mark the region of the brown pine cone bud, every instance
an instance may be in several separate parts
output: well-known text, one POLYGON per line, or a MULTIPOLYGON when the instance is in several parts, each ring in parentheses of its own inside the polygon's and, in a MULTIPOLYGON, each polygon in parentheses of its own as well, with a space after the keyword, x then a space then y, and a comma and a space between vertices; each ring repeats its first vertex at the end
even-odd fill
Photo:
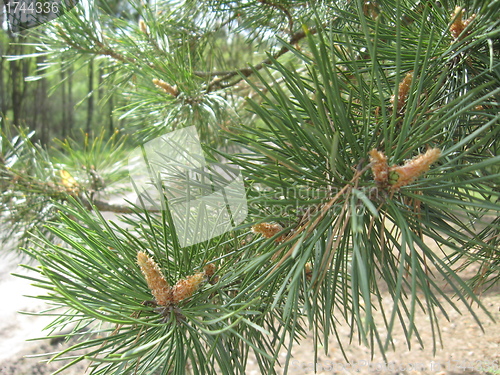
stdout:
POLYGON ((160 88, 165 92, 168 93, 173 96, 176 97, 179 95, 179 91, 176 85, 172 86, 166 82, 160 79, 155 79, 152 80, 152 81, 154 85, 160 88))
POLYGON ((374 176, 374 180, 379 184, 383 186, 387 184, 388 176, 388 172, 389 166, 388 168, 387 158, 384 153, 379 151, 373 148, 370 152, 370 159, 372 172, 374 176))
POLYGON ((392 174, 397 173, 397 180, 392 184, 391 189, 395 190, 407 185, 416 179, 420 175, 428 170, 431 164, 435 162, 441 155, 441 150, 434 148, 429 150, 425 153, 419 155, 411 160, 406 162, 403 166, 395 166, 390 168, 390 173, 392 174))
POLYGON ((172 289, 172 293, 173 303, 177 303, 192 296, 200 287, 206 279, 205 272, 201 272, 193 275, 189 276, 185 279, 181 279, 174 285, 172 289))
POLYGON ((172 291, 168 283, 164 277, 158 265, 155 261, 144 252, 141 251, 137 253, 137 262, 140 267, 142 272, 146 279, 147 284, 158 305, 165 306, 172 304, 172 291))
MULTIPOLYGON (((276 223, 260 223, 252 226, 252 232, 257 233, 262 235, 266 238, 270 238, 272 237, 283 230, 283 228, 280 224, 276 223)), ((284 239, 284 235, 282 235, 275 239, 276 242, 282 242, 284 239)))

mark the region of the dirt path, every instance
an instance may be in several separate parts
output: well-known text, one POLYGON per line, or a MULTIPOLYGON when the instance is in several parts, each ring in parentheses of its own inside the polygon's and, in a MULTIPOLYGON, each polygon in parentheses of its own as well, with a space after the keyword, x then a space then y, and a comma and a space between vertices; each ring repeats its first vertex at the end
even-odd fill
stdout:
MULTIPOLYGON (((490 373, 500 375, 500 329, 482 310, 474 308, 483 324, 483 332, 464 307, 460 306, 462 315, 451 309, 446 310, 451 318, 449 322, 444 319, 443 314, 439 315, 443 347, 439 347, 433 357, 432 333, 428 316, 419 310, 416 320, 425 348, 420 348, 416 340, 412 340, 411 351, 407 346, 403 330, 399 326, 394 333, 395 350, 388 352, 386 362, 378 352, 371 359, 370 350, 356 343, 349 344, 349 330, 347 326, 339 328, 339 334, 345 345, 346 355, 351 359, 351 363, 347 363, 334 337, 329 342, 330 353, 326 355, 319 347, 316 369, 319 375, 348 373, 365 374, 437 374, 441 375, 490 373)), ((0 375, 42 375, 49 374, 61 367, 61 363, 44 364, 37 358, 24 358, 29 355, 58 351, 63 344, 44 341, 25 341, 26 339, 44 336, 42 328, 50 322, 51 318, 22 315, 16 311, 38 312, 44 307, 41 302, 23 296, 38 294, 42 291, 32 286, 29 281, 11 275, 12 272, 26 272, 17 266, 18 259, 10 254, 0 262, 0 294, 4 301, 0 310, 0 375)), ((294 348, 288 374, 309 375, 314 373, 314 343, 309 337, 294 348)), ((500 321, 500 284, 482 296, 482 301, 492 314, 496 321, 500 321)), ((84 375, 86 364, 81 364, 62 372, 67 375, 84 375)), ((247 370, 247 375, 259 375, 260 371, 255 361, 250 361, 247 370)), ((388 294, 383 300, 384 306, 390 310, 392 300, 388 294)), ((279 356, 283 361, 287 355, 283 351, 279 356)), ((376 315, 377 322, 381 322, 381 316, 376 315)), ((278 372, 282 374, 284 369, 277 367, 278 372)))
MULTIPOLYGON (((349 345, 349 327, 343 327, 339 330, 340 336, 345 345, 346 355, 351 359, 351 363, 347 363, 334 337, 329 340, 330 354, 325 356, 324 351, 319 351, 316 369, 322 375, 338 373, 383 374, 438 374, 442 375, 461 374, 479 374, 483 373, 500 374, 500 331, 498 325, 491 321, 485 312, 477 308, 475 310, 483 325, 484 332, 464 307, 461 315, 451 308, 447 311, 451 319, 447 322, 442 313, 438 315, 441 329, 442 345, 437 347, 435 357, 433 353, 432 333, 428 316, 419 311, 416 318, 417 326, 425 347, 421 348, 417 340, 412 340, 411 351, 408 347, 403 330, 399 327, 394 331, 395 350, 386 353, 387 361, 377 352, 372 359, 370 350, 356 343, 349 345)), ((305 375, 314 374, 313 341, 309 339, 294 349, 289 374, 305 375)), ((492 314, 497 322, 500 321, 500 296, 498 289, 483 296, 482 301, 492 314)), ((390 308, 392 301, 389 297, 383 300, 385 307, 390 308)), ((381 315, 377 315, 376 320, 382 325, 381 315)), ((259 372, 250 372, 247 374, 259 374, 259 372)))

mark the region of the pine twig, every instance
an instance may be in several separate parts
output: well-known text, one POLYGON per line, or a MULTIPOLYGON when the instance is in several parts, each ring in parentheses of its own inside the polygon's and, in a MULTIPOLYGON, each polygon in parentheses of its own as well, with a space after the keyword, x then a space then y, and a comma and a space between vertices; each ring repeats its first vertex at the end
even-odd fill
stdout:
POLYGON ((293 18, 289 10, 284 6, 280 4, 267 0, 257 0, 261 3, 277 9, 283 13, 286 17, 288 21, 288 32, 290 36, 290 38, 293 38, 293 27, 294 23, 293 18))
MULTIPOLYGON (((213 79, 209 84, 206 90, 207 93, 214 91, 218 89, 224 89, 235 85, 245 78, 251 76, 255 70, 261 70, 264 66, 272 63, 272 61, 277 59, 286 53, 290 50, 288 46, 283 46, 279 51, 272 55, 272 58, 267 58, 258 64, 252 67, 247 67, 234 70, 229 72, 221 77, 213 79), (238 75, 241 77, 234 81, 225 83, 221 83, 226 81, 238 75)), ((290 39, 289 43, 293 45, 297 43, 307 35, 305 31, 301 30, 293 34, 290 39)), ((307 31, 313 35, 317 33, 317 28, 312 28, 307 31)))

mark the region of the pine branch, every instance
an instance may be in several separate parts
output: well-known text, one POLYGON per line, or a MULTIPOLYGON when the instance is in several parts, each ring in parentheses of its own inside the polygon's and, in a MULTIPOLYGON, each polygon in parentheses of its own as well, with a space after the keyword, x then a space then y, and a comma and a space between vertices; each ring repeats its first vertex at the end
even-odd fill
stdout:
MULTIPOLYGON (((252 67, 245 67, 232 70, 207 72, 201 71, 193 71, 192 74, 199 77, 216 77, 208 85, 205 91, 208 93, 234 86, 246 78, 252 75, 255 70, 260 70, 265 66, 271 64, 273 59, 277 59, 289 51, 289 47, 283 46, 280 50, 272 55, 272 58, 267 58, 256 65, 252 67), (228 82, 232 78, 239 75, 238 79, 228 82)), ((92 36, 91 37, 92 42, 99 48, 90 50, 81 46, 73 41, 62 28, 60 24, 55 24, 60 36, 68 45, 77 50, 83 51, 87 53, 91 52, 97 55, 108 56, 119 62, 129 64, 133 66, 139 62, 135 59, 126 57, 103 43, 92 36)), ((288 19, 288 25, 290 37, 289 42, 290 45, 295 45, 308 34, 303 30, 293 33, 293 19, 289 11, 281 5, 263 0, 261 2, 283 11, 288 19)), ((317 28, 310 28, 307 32, 313 35, 317 32, 317 28)), ((153 63, 149 63, 150 67, 155 70, 162 70, 153 63)), ((148 34, 148 40, 151 41, 148 34)))
POLYGON ((293 27, 294 23, 293 18, 289 10, 284 6, 278 3, 275 3, 271 1, 267 0, 257 0, 261 3, 272 7, 277 9, 283 13, 287 19, 288 21, 288 32, 290 36, 291 39, 293 39, 293 27))
MULTIPOLYGON (((210 82, 206 90, 207 93, 220 89, 223 89, 231 87, 237 84, 242 80, 252 75, 256 71, 261 70, 265 66, 271 64, 273 60, 277 59, 291 50, 288 46, 283 46, 279 51, 272 55, 272 58, 267 58, 253 67, 247 67, 238 69, 228 72, 219 72, 222 73, 228 73, 220 77, 215 79, 210 82), (231 82, 222 83, 238 75, 241 77, 231 82)), ((310 28, 307 32, 303 30, 299 31, 292 35, 289 42, 290 45, 294 45, 309 34, 313 35, 317 33, 317 28, 310 28)), ((211 75, 216 75, 213 73, 209 74, 203 73, 204 76, 211 75)))
POLYGON ((73 41, 65 32, 60 24, 55 24, 60 36, 68 45, 77 50, 87 52, 91 52, 97 55, 109 56, 118 61, 125 63, 135 64, 137 60, 127 58, 115 51, 109 47, 104 45, 103 43, 92 36, 91 37, 92 42, 96 44, 101 49, 95 49, 89 50, 81 46, 73 41))
MULTIPOLYGON (((130 214, 136 212, 128 205, 111 204, 105 201, 93 199, 92 200, 82 197, 80 197, 81 202, 87 209, 92 210, 96 209, 102 212, 109 212, 125 214, 130 214)), ((148 212, 158 212, 158 210, 149 209, 148 212)))
MULTIPOLYGON (((47 182, 39 180, 31 176, 1 168, 0 173, 1 179, 11 186, 10 191, 27 195, 34 195, 47 198, 54 201, 64 202, 71 198, 75 198, 79 200, 83 206, 90 210, 97 209, 100 211, 119 213, 130 213, 134 212, 129 205, 112 204, 92 197, 96 193, 92 190, 85 190, 82 186, 77 184, 70 186, 66 183, 55 183, 51 181, 47 182)), ((153 213, 156 210, 148 210, 153 213)), ((37 211, 40 208, 36 207, 37 211)), ((6 186, 6 193, 8 187, 6 186)))

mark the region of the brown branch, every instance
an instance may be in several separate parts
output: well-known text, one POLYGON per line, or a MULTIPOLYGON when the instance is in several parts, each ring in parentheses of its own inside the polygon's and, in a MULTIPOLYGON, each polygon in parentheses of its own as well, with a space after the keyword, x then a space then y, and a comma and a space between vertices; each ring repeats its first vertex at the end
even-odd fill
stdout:
MULTIPOLYGON (((272 58, 267 58, 258 64, 252 67, 248 67, 242 68, 229 72, 225 75, 221 77, 213 79, 209 84, 206 91, 208 93, 216 90, 217 89, 222 89, 236 85, 238 83, 245 78, 251 76, 255 70, 261 70, 264 66, 272 63, 272 61, 277 59, 290 50, 288 46, 283 46, 279 51, 272 55, 272 58), (242 76, 235 81, 224 83, 220 83, 228 80, 238 75, 242 76)), ((302 30, 293 34, 291 38, 289 43, 292 45, 297 43, 307 35, 307 33, 313 35, 317 33, 317 28, 313 28, 306 31, 302 30)))
MULTIPOLYGON (((93 52, 97 55, 101 55, 108 56, 114 59, 123 63, 128 63, 132 65, 137 65, 137 60, 130 58, 124 56, 119 53, 108 47, 100 41, 94 38, 92 38, 96 46, 101 49, 88 49, 81 46, 73 42, 67 35, 59 24, 55 25, 59 32, 60 37, 70 46, 81 51, 89 52, 93 52)), ((176 85, 172 86, 167 84, 162 80, 153 79, 153 83, 157 80, 159 84, 155 83, 155 85, 160 87, 164 89, 168 93, 175 97, 179 96, 179 92, 176 85), (171 86, 167 89, 166 85, 171 86)), ((156 70, 158 70, 154 64, 150 63, 149 66, 156 70)))
POLYGON ((280 4, 274 3, 268 0, 257 0, 261 3, 277 9, 285 14, 285 15, 288 20, 288 33, 290 36, 290 38, 293 38, 293 25, 294 23, 293 18, 289 10, 284 6, 280 4))
MULTIPOLYGON (((67 201, 72 197, 82 204, 87 209, 92 210, 96 208, 100 211, 119 213, 133 213, 134 211, 129 205, 111 204, 107 202, 92 198, 93 194, 92 190, 85 189, 83 186, 76 184, 70 186, 68 182, 41 181, 32 176, 27 175, 22 172, 14 171, 4 168, 0 168, 0 183, 4 184, 4 190, 7 196, 9 191, 21 193, 24 195, 34 195, 43 196, 55 201, 67 201), (90 196, 86 197, 86 192, 90 196)), ((149 212, 159 212, 159 209, 148 209, 149 212)))
POLYGON ((200 77, 213 77, 223 75, 231 74, 233 71, 228 70, 226 71, 214 71, 210 72, 200 71, 193 71, 193 74, 200 77))
MULTIPOLYGON (((285 244, 290 242, 304 232, 304 236, 309 236, 311 232, 313 232, 326 215, 332 206, 343 198, 343 208, 339 217, 341 219, 347 209, 349 200, 348 199, 351 193, 352 189, 357 187, 358 182, 361 177, 370 167, 370 164, 362 169, 357 171, 348 184, 344 185, 337 193, 335 196, 321 206, 318 216, 314 220, 311 217, 309 210, 303 216, 294 230, 290 232, 285 239, 285 244)), ((277 253, 273 255, 272 259, 277 259, 277 255, 282 257, 280 259, 269 273, 272 274, 292 255, 296 248, 300 244, 297 240, 285 254, 277 253)), ((338 231, 340 229, 340 235, 344 231, 348 221, 344 221, 344 225, 340 227, 340 222, 343 221, 339 219, 336 224, 334 230, 338 231)), ((333 251, 339 246, 336 243, 332 251, 333 251)), ((338 235, 333 237, 342 238, 342 236, 338 235)), ((282 251, 285 249, 280 247, 279 250, 282 251)), ((328 258, 330 262, 332 257, 328 258)), ((327 253, 326 252, 324 258, 325 258, 327 253)))
POLYGON ((86 209, 92 210, 95 208, 102 212, 109 212, 126 214, 135 213, 130 206, 121 205, 115 204, 111 204, 107 202, 98 200, 93 200, 92 202, 87 199, 81 198, 81 202, 86 209))
MULTIPOLYGON (((255 70, 260 70, 266 65, 270 65, 273 60, 277 59, 290 50, 288 46, 283 46, 279 51, 252 67, 248 67, 237 69, 230 71, 217 71, 211 72, 193 71, 193 74, 200 77, 216 77, 208 85, 206 89, 206 94, 219 89, 224 89, 235 85, 245 78, 251 76, 255 70), (233 81, 229 82, 230 79, 239 75, 240 77, 233 81)), ((93 41, 99 49, 90 49, 84 48, 71 40, 59 24, 56 24, 60 37, 70 46, 76 49, 97 54, 111 57, 123 63, 137 64, 136 60, 124 56, 113 50, 94 38, 93 41)), ((312 28, 307 31, 301 30, 290 35, 289 45, 293 45, 297 43, 307 35, 307 33, 313 35, 317 33, 317 28, 312 28)), ((272 3, 262 0, 263 3, 277 8, 284 12, 289 20, 289 27, 293 29, 293 20, 289 11, 281 5, 272 3)))
POLYGON ((127 58, 107 47, 99 41, 95 41, 97 45, 102 49, 100 50, 95 51, 97 54, 109 56, 117 60, 125 63, 136 64, 136 60, 128 58, 127 58))
POLYGON ((67 35, 63 29, 60 24, 55 24, 55 26, 59 32, 59 36, 64 40, 66 44, 78 50, 88 52, 92 52, 98 55, 102 55, 109 56, 119 61, 126 63, 136 64, 135 60, 127 58, 116 52, 111 49, 98 40, 92 38, 94 43, 100 48, 99 50, 95 49, 91 49, 85 48, 77 44, 67 35))

